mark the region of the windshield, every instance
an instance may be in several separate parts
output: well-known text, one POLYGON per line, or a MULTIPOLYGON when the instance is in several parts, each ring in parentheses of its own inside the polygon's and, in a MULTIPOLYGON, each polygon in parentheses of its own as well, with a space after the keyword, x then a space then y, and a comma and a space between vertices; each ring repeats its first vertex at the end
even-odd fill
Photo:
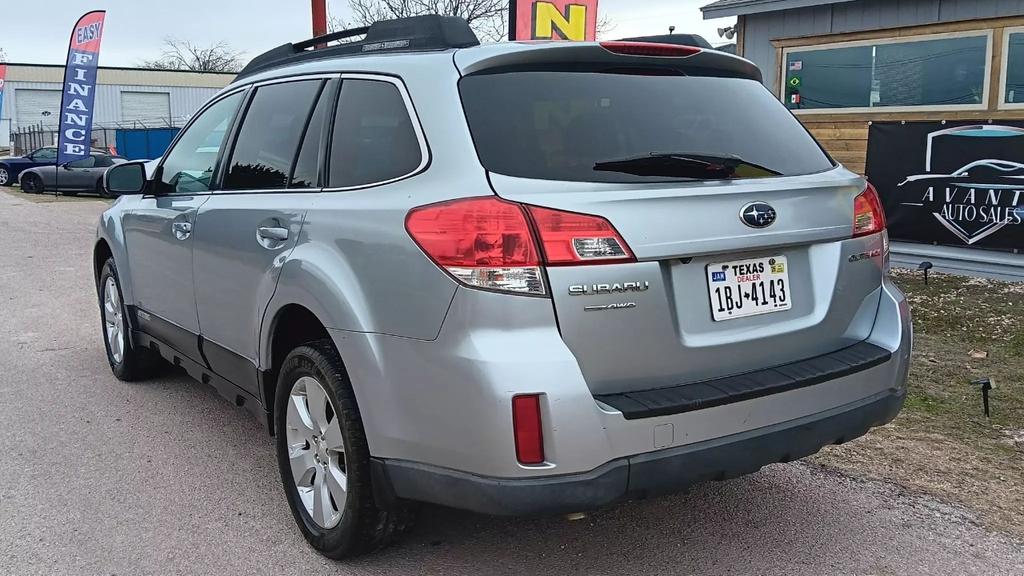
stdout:
POLYGON ((536 71, 469 76, 460 81, 460 93, 480 160, 487 170, 504 175, 549 180, 604 182, 651 182, 700 179, 751 178, 800 175, 823 172, 834 165, 802 126, 759 82, 746 79, 668 75, 536 71), (736 166, 728 171, 697 169, 697 160, 718 165, 717 159, 725 159, 736 166))

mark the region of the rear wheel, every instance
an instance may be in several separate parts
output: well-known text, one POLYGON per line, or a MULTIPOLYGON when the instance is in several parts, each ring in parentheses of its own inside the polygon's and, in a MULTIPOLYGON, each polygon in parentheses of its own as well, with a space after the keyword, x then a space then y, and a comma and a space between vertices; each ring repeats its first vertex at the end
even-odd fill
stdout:
POLYGON ((23 192, 28 193, 39 193, 43 191, 43 184, 41 178, 34 174, 31 173, 22 175, 21 180, 21 187, 23 192))
POLYGON ((8 168, 5 166, 0 166, 0 186, 8 186, 11 182, 10 174, 8 168))
POLYGON ((100 309, 104 341, 108 362, 114 375, 120 380, 129 381, 141 380, 154 374, 162 361, 153 351, 143 348, 137 348, 132 341, 126 308, 124 304, 116 268, 113 258, 109 258, 103 266, 98 284, 100 309))
POLYGON ((334 559, 350 557, 382 548, 411 526, 414 514, 411 508, 402 505, 386 511, 375 503, 371 482, 369 450, 354 394, 340 357, 329 340, 321 340, 297 348, 288 355, 282 365, 276 391, 275 419, 276 441, 280 472, 290 509, 304 537, 321 554, 334 559))
POLYGON ((97 195, 103 198, 113 198, 113 195, 109 194, 105 188, 103 184, 103 178, 97 179, 95 190, 97 195))

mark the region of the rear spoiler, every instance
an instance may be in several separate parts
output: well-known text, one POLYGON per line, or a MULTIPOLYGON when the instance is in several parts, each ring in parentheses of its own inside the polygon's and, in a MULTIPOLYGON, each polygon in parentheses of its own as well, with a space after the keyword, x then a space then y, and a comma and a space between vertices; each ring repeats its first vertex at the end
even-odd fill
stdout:
POLYGON ((615 42, 516 42, 484 46, 456 52, 455 62, 463 75, 485 74, 515 71, 557 70, 564 71, 595 71, 619 68, 659 68, 677 70, 689 75, 732 77, 763 81, 761 71, 750 61, 730 54, 698 47, 642 42, 619 41, 615 42))

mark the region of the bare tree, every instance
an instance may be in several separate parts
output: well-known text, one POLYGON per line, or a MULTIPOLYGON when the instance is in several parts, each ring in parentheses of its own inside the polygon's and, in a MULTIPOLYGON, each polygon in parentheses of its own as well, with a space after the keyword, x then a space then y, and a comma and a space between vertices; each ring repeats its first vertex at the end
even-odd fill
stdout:
POLYGON ((5 51, 1 46, 0 49, 0 62, 6 62, 7 58, 7 56, 5 51))
MULTIPOLYGON (((483 41, 499 41, 507 38, 509 4, 508 0, 349 0, 349 5, 353 15, 354 25, 363 26, 382 20, 407 17, 425 14, 435 14, 459 16, 465 19, 483 41)), ((607 18, 600 18, 598 25, 598 35, 610 31, 613 26, 607 18)), ((342 19, 332 18, 331 29, 342 29, 351 25, 342 19)))
POLYGON ((159 58, 152 60, 142 61, 139 67, 146 68, 206 72, 238 72, 243 66, 242 58, 243 53, 234 51, 227 43, 222 41, 205 46, 167 36, 164 40, 164 50, 159 58))

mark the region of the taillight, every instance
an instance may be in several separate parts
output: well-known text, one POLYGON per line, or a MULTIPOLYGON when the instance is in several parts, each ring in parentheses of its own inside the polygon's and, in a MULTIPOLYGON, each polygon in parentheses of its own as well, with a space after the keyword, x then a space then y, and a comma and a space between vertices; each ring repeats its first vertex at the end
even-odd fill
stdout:
POLYGON ((544 464, 545 458, 543 440, 540 395, 520 395, 512 398, 513 428, 517 460, 522 464, 530 465, 544 464))
POLYGON ((876 189, 869 183, 864 191, 854 199, 853 238, 879 233, 886 229, 886 221, 883 207, 876 189))
POLYGON ((699 53, 703 50, 697 47, 671 44, 641 42, 619 41, 609 41, 599 43, 605 49, 616 54, 642 56, 665 57, 689 57, 699 53))
POLYGON ((600 217, 531 206, 527 207, 492 196, 455 200, 416 208, 410 211, 406 219, 406 228, 412 238, 431 259, 462 283, 472 287, 523 294, 546 295, 541 265, 559 266, 631 262, 635 260, 628 246, 608 221, 600 217))
POLYGON ((430 258, 460 281, 473 287, 527 294, 544 295, 545 291, 540 264, 540 257, 524 209, 518 204, 491 197, 458 200, 416 208, 409 212, 406 221, 407 231, 430 258))
POLYGON ((529 206, 528 210, 535 223, 543 251, 545 263, 554 266, 590 263, 613 263, 630 262, 634 260, 633 256, 625 242, 610 223, 606 219, 596 216, 566 212, 533 206, 529 206))

